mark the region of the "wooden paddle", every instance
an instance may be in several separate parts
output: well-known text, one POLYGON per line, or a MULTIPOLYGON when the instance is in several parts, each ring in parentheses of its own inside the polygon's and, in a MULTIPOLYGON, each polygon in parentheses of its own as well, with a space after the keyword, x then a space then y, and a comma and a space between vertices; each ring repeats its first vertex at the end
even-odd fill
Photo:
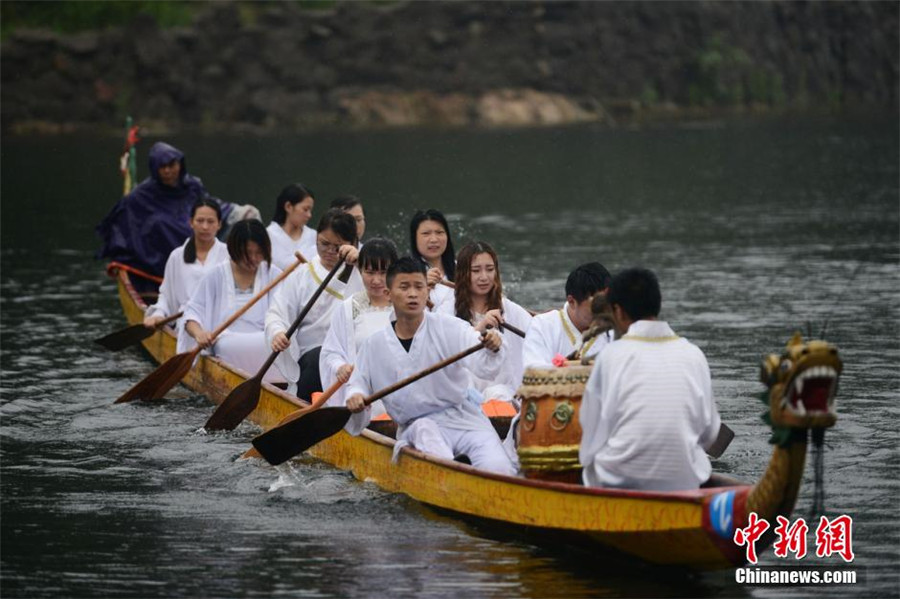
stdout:
MULTIPOLYGON (((308 413, 319 409, 344 383, 337 381, 306 407, 302 408, 290 413, 280 420, 273 428, 286 424, 308 413)), ((253 446, 240 456, 240 459, 251 458, 262 458, 261 454, 253 446)))
POLYGON ((140 323, 119 330, 100 338, 94 340, 94 342, 111 351, 119 351, 143 340, 154 334, 159 329, 166 325, 175 321, 183 315, 183 312, 180 312, 168 317, 149 328, 140 323))
MULTIPOLYGON (((222 430, 232 430, 257 407, 260 395, 262 379, 281 351, 273 351, 258 371, 255 376, 235 387, 213 413, 204 426, 207 431, 222 430)), ((289 341, 319 297, 344 263, 343 259, 339 259, 335 265, 324 279, 285 333, 289 341)))
MULTIPOLYGON (((342 430, 353 414, 345 407, 327 407, 312 411, 285 424, 277 426, 253 439, 252 443, 257 451, 272 465, 278 465, 342 430)), ((479 350, 485 346, 482 342, 431 366, 420 372, 402 380, 371 395, 363 400, 366 406, 374 402, 479 350)))
POLYGON ((525 336, 525 332, 518 328, 503 321, 500 326, 505 329, 509 331, 522 338, 526 337, 525 336))
MULTIPOLYGON (((189 372, 194 360, 202 349, 199 345, 192 350, 177 354, 165 362, 117 399, 115 403, 129 402, 138 399, 147 400, 160 398, 189 372)), ((211 333, 211 344, 215 341, 216 337, 252 307, 258 301, 306 260, 298 253, 296 262, 286 269, 211 333)))

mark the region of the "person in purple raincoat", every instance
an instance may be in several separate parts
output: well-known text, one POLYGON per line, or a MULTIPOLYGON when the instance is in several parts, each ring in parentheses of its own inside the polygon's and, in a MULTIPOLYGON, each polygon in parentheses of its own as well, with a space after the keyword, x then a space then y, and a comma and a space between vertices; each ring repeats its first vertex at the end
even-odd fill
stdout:
MULTIPOLYGON (((190 210, 197 198, 210 197, 201 180, 187 172, 184 155, 180 150, 164 142, 157 142, 151 148, 149 154, 150 175, 127 195, 121 198, 96 229, 104 243, 96 256, 124 263, 157 276, 162 276, 168 256, 173 249, 181 245, 192 233, 190 226, 190 210)), ((249 205, 242 206, 218 200, 221 206, 223 219, 227 225, 245 218, 259 218, 259 210, 249 205)))

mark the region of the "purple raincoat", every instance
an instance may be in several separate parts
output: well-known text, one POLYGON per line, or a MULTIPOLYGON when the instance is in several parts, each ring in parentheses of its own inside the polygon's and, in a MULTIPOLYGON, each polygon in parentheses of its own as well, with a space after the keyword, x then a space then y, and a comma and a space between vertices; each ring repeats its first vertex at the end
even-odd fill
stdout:
MULTIPOLYGON (((163 276, 166 261, 171 251, 182 244, 192 233, 189 223, 191 207, 196 200, 209 195, 199 178, 189 175, 185 165, 184 154, 176 148, 163 142, 156 142, 149 151, 150 175, 117 203, 95 230, 103 238, 103 245, 96 256, 124 263, 158 276, 163 276), (177 159, 181 166, 180 178, 177 187, 165 186, 159 179, 158 168, 177 159)), ((231 203, 221 202, 223 222, 234 207, 231 203)))

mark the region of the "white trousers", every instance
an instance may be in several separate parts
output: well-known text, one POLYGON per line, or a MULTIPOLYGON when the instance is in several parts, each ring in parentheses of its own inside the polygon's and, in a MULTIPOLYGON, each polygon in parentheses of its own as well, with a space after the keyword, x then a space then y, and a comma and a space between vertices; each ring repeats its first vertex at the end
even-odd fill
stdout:
POLYGON ((408 426, 398 440, 407 442, 420 451, 450 460, 459 455, 467 455, 473 467, 500 474, 515 476, 516 469, 510 460, 496 432, 492 430, 463 430, 441 427, 431 419, 423 416, 408 426))
MULTIPOLYGON (((266 344, 264 331, 246 332, 235 332, 226 330, 218 338, 213 347, 214 354, 228 364, 235 366, 247 372, 252 376, 256 374, 272 351, 266 344)), ((263 380, 270 383, 285 382, 277 368, 269 368, 264 376, 263 380)))

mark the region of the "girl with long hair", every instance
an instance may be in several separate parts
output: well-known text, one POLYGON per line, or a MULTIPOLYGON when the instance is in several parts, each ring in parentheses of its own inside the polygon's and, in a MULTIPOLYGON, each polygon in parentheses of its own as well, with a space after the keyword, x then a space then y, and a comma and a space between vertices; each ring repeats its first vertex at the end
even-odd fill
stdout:
POLYGON ((475 378, 473 387, 486 398, 512 401, 516 390, 520 385, 524 369, 522 359, 523 339, 509 330, 503 329, 501 325, 506 322, 522 331, 527 331, 532 319, 531 315, 523 308, 503 295, 498 255, 487 242, 474 242, 466 245, 458 252, 456 263, 456 285, 453 302, 445 302, 439 311, 452 314, 472 324, 480 333, 490 328, 499 329, 503 336, 503 343, 509 347, 508 359, 497 378, 491 381, 486 381, 475 378))
POLYGON ((415 212, 410 224, 410 250, 413 257, 425 262, 428 268, 427 279, 430 290, 430 301, 433 305, 431 309, 436 310, 446 302, 452 300, 453 292, 451 287, 440 284, 441 280, 453 283, 455 278, 456 266, 454 258, 454 249, 450 233, 450 227, 443 213, 434 209, 415 212))

